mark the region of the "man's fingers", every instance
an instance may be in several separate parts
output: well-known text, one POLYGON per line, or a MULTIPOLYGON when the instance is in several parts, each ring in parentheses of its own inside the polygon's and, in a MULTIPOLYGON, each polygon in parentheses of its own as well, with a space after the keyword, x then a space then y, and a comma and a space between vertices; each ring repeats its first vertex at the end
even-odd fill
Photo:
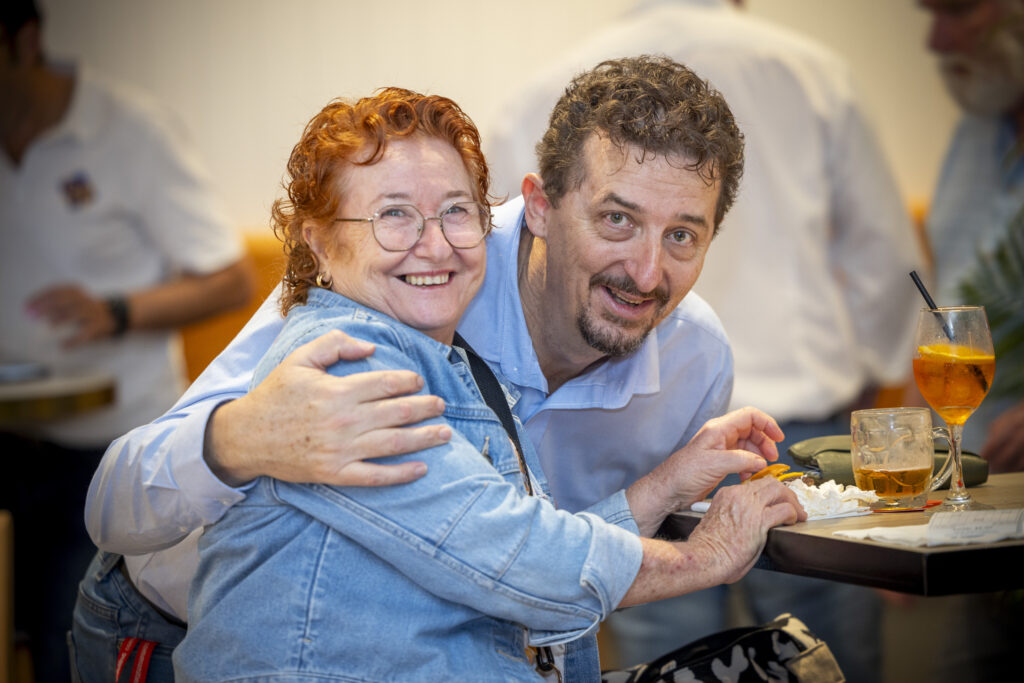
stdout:
POLYGON ((766 509, 781 505, 794 511, 795 517, 790 523, 797 521, 802 521, 806 520, 806 515, 796 495, 791 489, 775 479, 769 477, 748 482, 743 488, 749 487, 755 496, 766 509))
POLYGON ((784 434, 773 418, 759 409, 748 407, 732 411, 720 417, 708 421, 695 438, 700 438, 702 443, 708 447, 733 448, 742 443, 745 448, 751 443, 766 456, 778 455, 775 442, 784 439, 784 434))
POLYGON ((407 396, 391 399, 366 399, 370 400, 358 409, 359 431, 363 433, 375 430, 413 425, 442 415, 445 405, 443 400, 432 395, 407 396))
POLYGON ((773 462, 778 459, 778 450, 776 442, 765 433, 757 431, 753 433, 739 444, 739 447, 758 454, 766 460, 773 462))
MULTIPOLYGON (((372 402, 401 397, 415 393, 423 388, 423 380, 417 373, 406 370, 379 370, 363 372, 345 376, 345 390, 356 402, 372 402)), ((440 398, 429 396, 439 402, 440 398)))
POLYGON ((366 433, 348 446, 359 451, 360 459, 386 457, 416 452, 444 444, 451 440, 452 432, 450 426, 446 425, 429 425, 420 427, 377 429, 366 433))
POLYGON ((332 330, 298 348, 289 355, 282 363, 309 367, 323 370, 333 365, 340 360, 357 360, 370 355, 374 349, 374 345, 354 338, 338 330, 332 330))
POLYGON ((66 322, 73 319, 79 315, 80 309, 79 303, 66 298, 59 298, 50 297, 43 300, 31 310, 53 324, 58 324, 66 322))
POLYGON ((27 308, 34 312, 39 312, 39 310, 52 306, 54 301, 67 297, 67 293, 73 289, 70 285, 57 285, 35 293, 27 299, 26 304, 27 308))
POLYGON ((765 508, 764 515, 764 519, 768 528, 775 527, 781 525, 789 525, 798 522, 802 511, 799 505, 792 503, 788 502, 780 502, 765 508))
POLYGON ((387 486, 411 482, 425 475, 428 469, 426 463, 420 461, 403 463, 392 465, 381 465, 357 461, 346 466, 339 472, 336 480, 328 483, 339 486, 387 486))
POLYGON ((767 464, 764 458, 749 450, 738 449, 720 452, 716 456, 716 460, 720 462, 722 471, 726 474, 736 473, 739 474, 752 474, 762 470, 767 464))

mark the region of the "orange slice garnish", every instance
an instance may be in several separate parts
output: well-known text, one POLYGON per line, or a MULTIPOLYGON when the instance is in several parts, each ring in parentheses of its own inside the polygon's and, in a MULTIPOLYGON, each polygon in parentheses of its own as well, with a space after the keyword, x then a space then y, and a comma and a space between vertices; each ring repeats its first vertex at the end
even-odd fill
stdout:
POLYGON ((764 477, 769 476, 777 478, 791 468, 785 464, 777 463, 775 464, 769 465, 751 476, 747 481, 752 481, 764 477))
POLYGON ((922 358, 949 361, 957 361, 967 363, 981 363, 993 361, 993 355, 966 345, 942 343, 918 346, 918 353, 922 358))

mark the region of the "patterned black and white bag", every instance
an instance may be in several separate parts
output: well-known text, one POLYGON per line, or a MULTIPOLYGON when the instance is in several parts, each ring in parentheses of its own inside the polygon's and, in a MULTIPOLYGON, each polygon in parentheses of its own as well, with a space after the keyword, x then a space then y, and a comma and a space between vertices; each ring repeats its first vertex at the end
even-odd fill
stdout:
POLYGON ((602 672, 602 683, 708 683, 787 682, 842 683, 845 679, 827 644, 809 631, 804 623, 787 613, 781 615, 771 622, 759 626, 731 629, 700 639, 650 662, 626 670, 602 672))

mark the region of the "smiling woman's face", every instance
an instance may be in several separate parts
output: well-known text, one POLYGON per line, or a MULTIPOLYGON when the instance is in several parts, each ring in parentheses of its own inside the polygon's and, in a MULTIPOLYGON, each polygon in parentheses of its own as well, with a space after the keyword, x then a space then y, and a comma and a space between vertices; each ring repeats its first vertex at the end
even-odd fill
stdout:
MULTIPOLYGON (((446 240, 436 219, 427 221, 419 241, 406 252, 387 252, 375 241, 370 222, 341 222, 305 229, 306 240, 317 257, 321 271, 330 274, 332 290, 366 306, 386 314, 442 343, 450 344, 458 321, 483 281, 486 257, 484 242, 470 249, 454 249, 446 240)), ((367 218, 385 206, 400 204, 415 206, 425 217, 437 216, 457 202, 474 202, 473 186, 459 153, 448 143, 436 138, 415 135, 391 140, 379 162, 364 166, 350 165, 341 176, 337 190, 342 197, 336 218, 367 218)))

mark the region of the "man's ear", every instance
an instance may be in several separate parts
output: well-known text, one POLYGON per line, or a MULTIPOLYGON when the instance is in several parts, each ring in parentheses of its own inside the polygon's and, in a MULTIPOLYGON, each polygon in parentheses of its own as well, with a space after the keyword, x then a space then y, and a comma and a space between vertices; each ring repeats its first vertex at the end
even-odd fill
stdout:
POLYGON ((545 193, 541 177, 535 173, 529 173, 524 177, 521 187, 521 192, 524 198, 526 224, 532 234, 537 237, 546 238, 548 226, 553 208, 545 193))
POLYGON ((10 38, 12 53, 16 64, 20 66, 35 66, 43 64, 42 49, 41 28, 37 20, 29 20, 10 38))

